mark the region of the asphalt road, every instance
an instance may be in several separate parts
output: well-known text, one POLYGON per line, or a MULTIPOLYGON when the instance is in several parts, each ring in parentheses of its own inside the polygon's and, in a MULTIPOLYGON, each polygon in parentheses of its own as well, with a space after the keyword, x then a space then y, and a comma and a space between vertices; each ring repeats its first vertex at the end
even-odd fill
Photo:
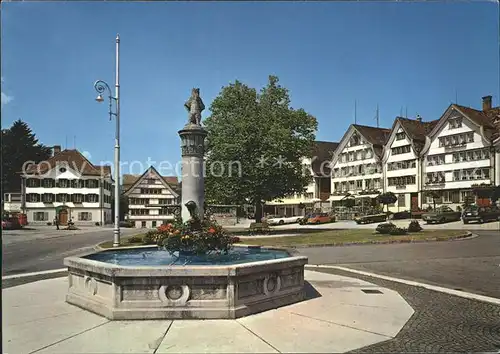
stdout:
POLYGON ((493 297, 500 298, 500 231, 473 231, 480 236, 474 239, 444 242, 435 242, 408 244, 368 245, 338 247, 310 248, 299 249, 300 253, 309 257, 309 264, 333 264, 364 271, 456 289, 493 297))
MULTIPOLYGON (((104 228, 106 229, 91 230, 75 233, 62 230, 57 231, 49 230, 43 232, 33 231, 16 231, 2 233, 2 276, 64 268, 63 259, 66 257, 80 254, 90 250, 98 243, 104 241, 113 239, 113 228, 104 228)), ((142 232, 140 230, 123 228, 120 233, 124 236, 127 236, 142 232)))

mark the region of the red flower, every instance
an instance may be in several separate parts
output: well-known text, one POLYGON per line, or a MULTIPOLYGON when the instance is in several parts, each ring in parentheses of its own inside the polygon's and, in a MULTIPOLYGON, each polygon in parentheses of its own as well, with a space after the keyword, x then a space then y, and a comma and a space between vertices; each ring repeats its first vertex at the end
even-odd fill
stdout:
POLYGON ((211 235, 212 234, 216 233, 216 229, 212 227, 210 227, 208 231, 211 235))

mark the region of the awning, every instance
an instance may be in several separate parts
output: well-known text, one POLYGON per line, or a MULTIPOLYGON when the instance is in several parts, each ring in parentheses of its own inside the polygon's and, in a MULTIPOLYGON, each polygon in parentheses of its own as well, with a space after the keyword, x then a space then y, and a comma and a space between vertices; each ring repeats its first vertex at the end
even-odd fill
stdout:
POLYGON ((326 200, 331 201, 338 201, 348 198, 344 195, 333 195, 331 196, 326 200))
POLYGON ((365 195, 354 195, 355 199, 361 199, 376 198, 380 195, 378 194, 367 194, 365 195))

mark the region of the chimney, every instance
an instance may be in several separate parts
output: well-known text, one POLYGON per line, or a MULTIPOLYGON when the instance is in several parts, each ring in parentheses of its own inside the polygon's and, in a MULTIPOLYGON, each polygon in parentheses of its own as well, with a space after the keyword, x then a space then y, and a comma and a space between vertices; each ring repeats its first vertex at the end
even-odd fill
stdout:
POLYGON ((482 107, 483 111, 486 111, 491 109, 492 107, 492 96, 490 95, 488 96, 486 96, 482 97, 482 107))
POLYGON ((421 122, 422 122, 422 119, 420 115, 417 115, 416 120, 416 121, 421 122))
POLYGON ((59 153, 61 152, 61 147, 60 145, 57 145, 53 146, 53 156, 54 156, 59 153))

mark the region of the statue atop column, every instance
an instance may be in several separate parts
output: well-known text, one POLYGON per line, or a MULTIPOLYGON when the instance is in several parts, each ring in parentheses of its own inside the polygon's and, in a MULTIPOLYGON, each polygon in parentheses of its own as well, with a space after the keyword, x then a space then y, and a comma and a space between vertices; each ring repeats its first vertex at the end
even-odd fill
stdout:
POLYGON ((188 125, 196 125, 201 126, 201 112, 206 108, 200 96, 200 88, 193 88, 192 91, 191 96, 187 102, 184 105, 188 113, 188 125))

